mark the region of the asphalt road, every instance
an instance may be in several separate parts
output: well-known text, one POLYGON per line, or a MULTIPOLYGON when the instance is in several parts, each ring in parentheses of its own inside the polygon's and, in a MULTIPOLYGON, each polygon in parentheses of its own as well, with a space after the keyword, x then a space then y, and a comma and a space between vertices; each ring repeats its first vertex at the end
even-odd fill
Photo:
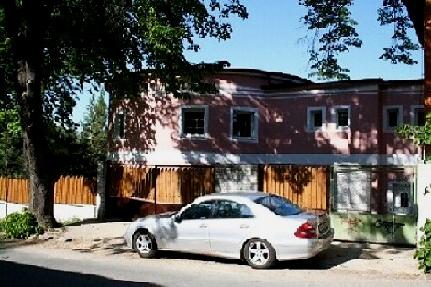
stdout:
POLYGON ((274 270, 252 270, 248 266, 236 261, 218 260, 202 257, 186 257, 179 255, 170 255, 161 259, 144 260, 130 254, 113 254, 109 256, 68 250, 48 249, 41 248, 36 245, 14 249, 0 249, 0 286, 24 286, 29 287, 33 286, 56 287, 77 286, 81 287, 92 286, 105 286, 110 287, 119 286, 130 287, 138 286, 142 287, 199 286, 211 287, 230 286, 240 287, 267 286, 275 287, 280 286, 329 286, 333 287, 342 286, 377 286, 381 287, 390 286, 431 286, 431 280, 426 280, 423 276, 410 278, 385 275, 377 273, 355 273, 339 270, 314 268, 307 265, 298 267, 296 263, 281 264, 274 270))

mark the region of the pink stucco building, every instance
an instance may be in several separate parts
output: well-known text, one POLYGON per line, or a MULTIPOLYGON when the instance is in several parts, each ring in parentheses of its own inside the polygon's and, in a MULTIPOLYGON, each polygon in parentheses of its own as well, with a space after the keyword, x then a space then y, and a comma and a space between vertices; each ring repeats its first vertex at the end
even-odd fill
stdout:
MULTIPOLYGON (((113 174, 116 184, 111 184, 111 193, 121 198, 122 210, 130 211, 133 204, 141 211, 148 202, 138 196, 153 194, 154 213, 157 211, 157 187, 148 187, 149 181, 176 195, 183 195, 185 190, 195 196, 206 192, 261 189, 288 197, 300 206, 326 210, 330 214, 338 239, 415 244, 417 206, 415 165, 423 159, 421 149, 410 140, 400 139, 394 129, 403 124, 424 125, 423 80, 385 81, 378 79, 316 83, 291 75, 248 69, 228 69, 212 78, 218 90, 217 94, 195 95, 188 99, 177 99, 165 94, 162 85, 154 80, 141 82, 145 91, 136 97, 130 98, 117 95, 117 101, 111 100, 109 118, 109 162, 120 175, 113 174), (208 169, 211 178, 183 179, 180 171, 184 169, 208 169), (156 171, 155 178, 136 174, 149 168, 156 171), (177 170, 174 180, 164 183, 163 169, 168 176, 172 176, 171 170, 177 170), (193 183, 206 180, 211 184, 198 186, 193 183), (319 170, 324 172, 323 177, 316 175, 319 170)), ((172 202, 161 199, 166 205, 172 202)))
POLYGON ((423 99, 423 81, 385 81, 378 79, 316 83, 291 75, 247 69, 230 69, 213 77, 220 93, 209 95, 197 95, 188 100, 177 99, 164 95, 160 84, 155 81, 148 83, 148 93, 142 93, 142 97, 110 103, 109 160, 127 163, 143 163, 151 165, 289 164, 326 165, 341 164, 380 165, 412 165, 421 160, 421 150, 410 141, 401 139, 394 134, 395 128, 402 124, 424 124, 423 99))

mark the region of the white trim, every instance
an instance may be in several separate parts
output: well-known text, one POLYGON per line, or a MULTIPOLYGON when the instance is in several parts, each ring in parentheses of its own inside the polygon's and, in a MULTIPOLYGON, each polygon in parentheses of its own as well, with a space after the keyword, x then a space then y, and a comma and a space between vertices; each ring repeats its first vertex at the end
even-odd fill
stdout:
POLYGON ((326 129, 327 120, 326 119, 326 107, 324 106, 316 106, 312 107, 307 107, 307 116, 306 131, 310 133, 317 131, 325 131, 326 129), (313 123, 312 122, 311 113, 315 111, 321 111, 322 113, 322 126, 320 127, 315 127, 313 123))
POLYGON ((214 153, 208 153, 196 151, 190 152, 182 152, 178 150, 161 150, 148 153, 133 150, 131 151, 125 151, 110 153, 108 155, 108 160, 125 163, 144 163, 148 165, 190 165, 199 164, 204 165, 209 164, 213 165, 226 164, 292 164, 315 165, 353 164, 368 165, 387 165, 392 166, 415 165, 421 162, 421 155, 392 154, 388 155, 380 154, 353 154, 349 155, 335 154, 248 154, 214 153))
POLYGON ((179 120, 179 130, 180 136, 181 138, 198 139, 205 139, 209 138, 208 128, 209 114, 209 109, 208 105, 183 105, 180 107, 179 120), (183 133, 183 111, 188 109, 203 109, 204 111, 204 134, 197 134, 183 133))
POLYGON ((350 105, 336 105, 331 108, 331 115, 332 121, 335 125, 337 131, 346 131, 350 130, 351 126, 351 109, 350 105), (340 109, 347 109, 348 111, 348 125, 346 126, 339 126, 338 123, 338 115, 337 110, 339 110, 340 109))
POLYGON ((397 126, 398 127, 403 124, 403 106, 401 105, 384 105, 383 108, 383 129, 385 133, 392 133, 395 131, 396 127, 389 127, 388 124, 389 124, 388 121, 387 113, 389 109, 398 109, 398 113, 397 126))
POLYGON ((420 109, 424 109, 424 105, 411 105, 410 114, 410 124, 413 125, 417 125, 417 123, 415 123, 416 113, 417 110, 420 109))
POLYGON ((258 143, 259 135, 259 112, 258 108, 249 107, 237 106, 232 106, 230 109, 230 122, 229 139, 234 142, 241 142, 258 143), (233 134, 233 116, 235 111, 252 113, 254 114, 252 126, 251 137, 234 137, 233 134))

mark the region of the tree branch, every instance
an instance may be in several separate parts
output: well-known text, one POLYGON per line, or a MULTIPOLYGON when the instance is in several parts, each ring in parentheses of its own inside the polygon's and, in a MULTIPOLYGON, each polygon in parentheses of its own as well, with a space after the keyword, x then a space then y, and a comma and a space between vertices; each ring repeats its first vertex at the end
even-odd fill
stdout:
POLYGON ((423 46, 424 46, 424 21, 425 1, 427 0, 402 0, 403 3, 407 9, 409 16, 413 23, 418 39, 419 43, 423 46))

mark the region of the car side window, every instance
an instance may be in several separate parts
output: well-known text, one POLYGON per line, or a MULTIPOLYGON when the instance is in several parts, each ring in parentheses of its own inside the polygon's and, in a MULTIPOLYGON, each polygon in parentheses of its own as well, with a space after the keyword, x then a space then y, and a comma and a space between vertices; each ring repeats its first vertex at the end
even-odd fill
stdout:
POLYGON ((252 212, 248 206, 244 204, 240 204, 236 202, 232 201, 224 200, 219 200, 216 204, 216 208, 214 217, 217 218, 252 218, 253 216, 252 212))
POLYGON ((193 204, 188 208, 183 211, 181 215, 181 219, 184 220, 205 219, 211 217, 212 211, 214 207, 214 201, 207 201, 209 202, 204 202, 197 204, 193 204))

